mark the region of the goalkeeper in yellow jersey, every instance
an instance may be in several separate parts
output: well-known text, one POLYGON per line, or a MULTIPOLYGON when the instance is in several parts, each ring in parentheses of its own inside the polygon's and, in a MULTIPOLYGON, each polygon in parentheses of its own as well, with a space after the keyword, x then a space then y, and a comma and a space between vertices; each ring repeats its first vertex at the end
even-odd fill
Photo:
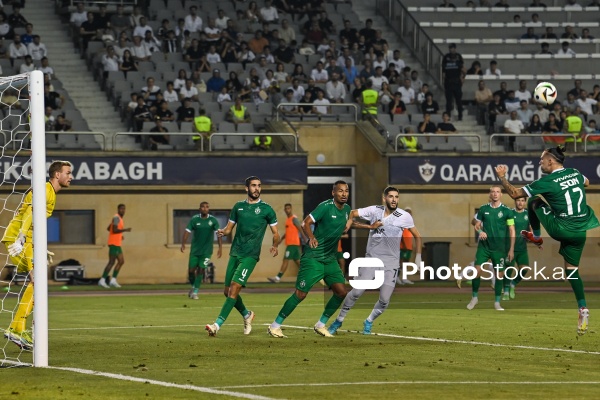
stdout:
MULTIPOLYGON (((17 310, 14 314, 9 329, 4 330, 4 337, 26 350, 33 350, 33 341, 31 335, 26 330, 26 322, 33 309, 33 271, 32 214, 32 194, 30 190, 26 195, 17 212, 7 227, 1 240, 6 247, 10 257, 10 262, 17 267, 17 273, 29 275, 28 284, 19 302, 17 310)), ((63 188, 69 187, 72 179, 72 164, 67 161, 53 161, 49 168, 49 180, 46 184, 46 217, 50 217, 53 213, 56 201, 56 194, 63 188)), ((52 253, 49 253, 49 260, 52 253)))

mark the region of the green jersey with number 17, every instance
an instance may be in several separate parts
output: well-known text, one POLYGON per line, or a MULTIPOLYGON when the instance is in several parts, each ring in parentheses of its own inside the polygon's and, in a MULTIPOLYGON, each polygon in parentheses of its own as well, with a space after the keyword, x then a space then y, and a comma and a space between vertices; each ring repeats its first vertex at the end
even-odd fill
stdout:
POLYGON ((571 168, 563 168, 554 171, 527 185, 523 188, 529 197, 542 196, 550 207, 558 225, 565 230, 573 232, 589 230, 600 226, 599 222, 595 215, 593 210, 587 205, 584 184, 585 178, 578 170, 571 168))

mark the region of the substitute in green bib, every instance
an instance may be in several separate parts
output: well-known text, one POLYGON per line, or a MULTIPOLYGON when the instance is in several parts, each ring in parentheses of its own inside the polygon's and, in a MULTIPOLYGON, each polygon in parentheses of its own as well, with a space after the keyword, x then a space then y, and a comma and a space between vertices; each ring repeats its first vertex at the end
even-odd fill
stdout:
POLYGON ((577 332, 580 336, 587 332, 589 324, 589 310, 586 302, 583 283, 578 270, 585 243, 588 230, 598 227, 600 224, 592 208, 587 205, 585 187, 589 186, 589 180, 577 170, 572 168, 565 168, 565 149, 560 146, 543 150, 539 163, 541 171, 546 174, 539 179, 521 188, 516 188, 507 181, 508 166, 504 165, 496 166, 496 173, 507 193, 513 198, 528 197, 527 212, 532 231, 522 231, 521 235, 528 241, 540 247, 543 243, 540 224, 544 226, 549 236, 560 243, 559 254, 563 257, 566 277, 571 286, 576 298, 579 311, 577 332))
POLYGON ((493 273, 496 277, 494 286, 495 296, 494 308, 499 311, 503 311, 500 302, 502 294, 504 262, 513 258, 514 254, 515 235, 514 222, 514 212, 508 207, 501 203, 502 191, 500 185, 493 185, 489 192, 489 203, 481 206, 472 222, 479 237, 475 260, 475 266, 478 275, 472 282, 472 298, 466 308, 472 310, 478 303, 478 293, 481 282, 480 276, 482 264, 491 264, 493 273))
POLYGON ((216 336, 219 330, 234 307, 244 317, 244 335, 251 334, 254 312, 247 309, 242 300, 240 293, 248 281, 259 259, 266 228, 268 225, 273 233, 272 246, 269 251, 274 258, 278 255, 278 246, 280 239, 277 227, 277 220, 276 213, 270 205, 261 200, 261 180, 254 175, 245 179, 245 187, 247 194, 247 198, 236 203, 232 208, 227 226, 217 231, 217 235, 222 237, 230 234, 237 224, 235 235, 231 246, 230 255, 225 277, 225 292, 226 300, 214 324, 207 324, 205 328, 209 336, 216 336))
MULTIPOLYGON (((189 222, 183 234, 181 249, 182 254, 185 251, 186 243, 190 234, 193 234, 192 239, 188 267, 188 277, 189 281, 192 286, 188 295, 192 300, 197 300, 200 285, 213 253, 214 241, 215 232, 219 229, 219 224, 217 219, 213 216, 209 214, 210 206, 208 202, 205 201, 200 203, 199 209, 200 213, 193 216, 189 222)), ((218 247, 217 258, 221 258, 222 252, 222 236, 217 236, 218 247)))

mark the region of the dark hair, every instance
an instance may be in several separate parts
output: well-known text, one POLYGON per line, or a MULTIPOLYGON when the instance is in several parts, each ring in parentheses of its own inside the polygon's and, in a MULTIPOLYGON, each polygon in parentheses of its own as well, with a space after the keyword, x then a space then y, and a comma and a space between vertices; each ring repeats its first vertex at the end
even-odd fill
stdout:
POLYGON ((387 196, 391 191, 395 191, 399 193, 399 190, 395 187, 391 186, 387 186, 384 190, 383 192, 384 196, 387 196))
POLYGON ((206 201, 202 201, 199 206, 200 207, 201 207, 205 204, 207 205, 210 204, 206 201))
POLYGON ((333 189, 335 190, 336 186, 339 185, 348 185, 346 181, 342 180, 339 180, 335 181, 333 185, 333 189))
POLYGON ((566 147, 559 145, 557 146, 552 148, 548 148, 544 151, 549 154, 554 158, 555 158, 558 163, 563 164, 564 164, 566 147))
POLYGON ((292 204, 290 203, 285 203, 284 206, 285 207, 289 206, 292 207, 292 204))
POLYGON ((125 207, 125 204, 120 203, 122 204, 118 204, 117 208, 120 209, 118 208, 125 207))
POLYGON ((256 180, 260 180, 261 179, 256 176, 250 176, 245 179, 245 186, 248 187, 249 187, 251 181, 256 180))
POLYGON ((49 168, 49 176, 51 179, 54 178, 57 172, 61 172, 63 167, 66 166, 72 167, 72 164, 68 161, 64 161, 58 160, 52 162, 49 168))

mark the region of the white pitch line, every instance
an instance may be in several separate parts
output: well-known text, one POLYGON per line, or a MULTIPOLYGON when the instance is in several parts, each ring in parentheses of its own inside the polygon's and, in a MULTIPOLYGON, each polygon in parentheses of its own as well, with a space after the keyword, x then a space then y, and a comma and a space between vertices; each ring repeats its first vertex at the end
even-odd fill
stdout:
POLYGON ((221 389, 264 388, 269 387, 299 387, 306 386, 313 387, 336 386, 365 385, 419 385, 423 384, 428 385, 490 385, 505 384, 528 385, 560 385, 591 384, 595 385, 600 384, 600 381, 552 381, 548 382, 520 381, 508 381, 504 382, 488 381, 373 381, 371 382, 346 382, 324 383, 306 383, 274 384, 248 385, 227 386, 217 387, 221 389))
MULTIPOLYGON (((399 335, 380 333, 374 333, 373 336, 378 336, 414 340, 448 343, 475 345, 479 345, 493 347, 515 348, 522 349, 548 351, 555 351, 571 353, 596 355, 600 355, 600 352, 594 351, 579 350, 556 348, 551 348, 531 346, 519 345, 503 344, 484 342, 459 340, 422 337, 399 335)), ((287 325, 282 325, 283 327, 295 329, 312 329, 312 327, 295 326, 287 325)), ((339 330, 339 331, 351 333, 358 333, 357 331, 343 330, 339 330)))

